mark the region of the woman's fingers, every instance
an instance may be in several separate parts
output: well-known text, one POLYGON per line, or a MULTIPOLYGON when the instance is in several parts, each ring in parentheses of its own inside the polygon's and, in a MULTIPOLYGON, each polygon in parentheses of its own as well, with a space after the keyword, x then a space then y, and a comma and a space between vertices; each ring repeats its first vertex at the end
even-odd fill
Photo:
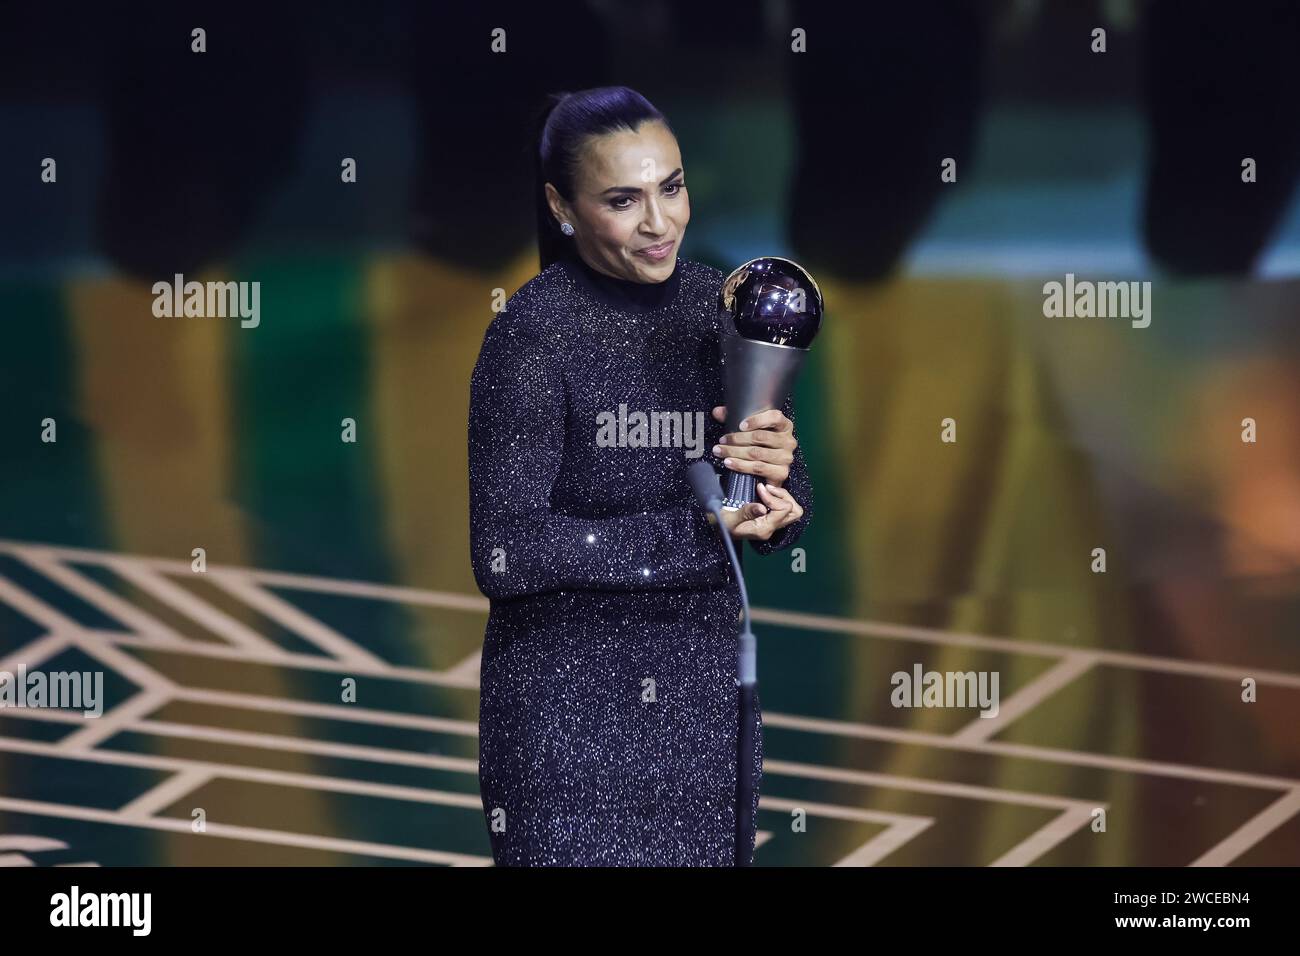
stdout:
POLYGON ((790 514, 793 509, 793 499, 781 496, 776 493, 779 489, 770 488, 765 482, 758 482, 756 486, 760 498, 767 506, 773 518, 773 522, 778 528, 790 523, 790 514))
POLYGON ((716 457, 725 455, 752 461, 760 461, 787 466, 793 462, 793 451, 785 447, 743 446, 727 444, 713 446, 713 452, 716 457))
MULTIPOLYGON (((746 432, 760 430, 772 430, 778 432, 793 432, 793 423, 780 409, 772 408, 752 414, 738 424, 741 432, 746 432)), ((713 407, 712 412, 713 418, 718 421, 726 421, 726 405, 721 405, 713 407)))
POLYGON ((737 511, 727 513, 735 516, 734 521, 728 521, 732 538, 758 538, 763 539, 769 536, 774 528, 771 510, 759 500, 742 505, 737 511))
POLYGON ((749 502, 740 509, 741 519, 733 529, 733 536, 747 539, 766 540, 777 530, 788 522, 786 517, 789 511, 789 504, 774 495, 768 495, 765 502, 749 502))
POLYGON ((754 431, 734 432, 726 433, 719 438, 720 443, 728 447, 739 446, 760 446, 776 449, 787 449, 791 451, 797 446, 797 442, 792 432, 780 432, 768 429, 759 429, 754 431))
POLYGON ((803 509, 788 491, 761 482, 756 485, 761 501, 748 503, 739 510, 739 520, 731 529, 732 536, 736 538, 767 540, 778 530, 798 520, 803 515, 803 509))
POLYGON ((727 456, 723 461, 723 466, 731 470, 751 474, 782 485, 788 478, 790 468, 794 460, 793 450, 785 447, 769 447, 757 445, 740 445, 725 444, 713 446, 713 454, 718 457, 727 456))
POLYGON ((780 514, 780 527, 793 523, 803 517, 804 509, 787 489, 768 485, 764 483, 759 483, 758 488, 760 496, 769 506, 773 514, 780 514))
POLYGON ((728 457, 723 461, 723 465, 730 470, 754 475, 763 479, 783 483, 787 480, 789 472, 788 465, 778 464, 735 457, 728 457))
POLYGON ((793 422, 779 409, 772 408, 751 415, 739 423, 739 428, 742 432, 760 429, 770 429, 780 432, 793 431, 793 422))
MULTIPOLYGON (((714 456, 722 459, 723 467, 736 472, 748 474, 776 485, 784 484, 788 479, 798 443, 793 433, 793 424, 780 409, 773 408, 754 413, 741 423, 742 430, 723 435, 712 449, 714 456)), ((726 421, 727 406, 719 405, 712 408, 712 416, 719 421, 726 421)))

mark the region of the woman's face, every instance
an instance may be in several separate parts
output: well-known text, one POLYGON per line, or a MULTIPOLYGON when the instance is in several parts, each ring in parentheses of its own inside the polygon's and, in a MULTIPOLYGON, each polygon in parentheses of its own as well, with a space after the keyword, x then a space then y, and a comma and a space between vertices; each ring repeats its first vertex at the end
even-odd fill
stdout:
POLYGON ((656 283, 670 278, 691 213, 677 140, 661 121, 644 121, 635 132, 618 131, 589 138, 582 154, 572 203, 566 202, 549 182, 545 187, 550 207, 558 222, 569 221, 575 228, 573 239, 583 259, 599 272, 632 281, 656 283), (647 252, 663 252, 659 258, 647 252))

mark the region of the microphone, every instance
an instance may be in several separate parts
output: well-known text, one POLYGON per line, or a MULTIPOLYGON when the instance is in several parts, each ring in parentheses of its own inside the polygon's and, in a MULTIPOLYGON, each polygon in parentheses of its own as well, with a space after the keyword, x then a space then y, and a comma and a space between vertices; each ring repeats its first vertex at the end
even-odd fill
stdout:
POLYGON ((745 853, 752 822, 753 722, 756 698, 756 639, 751 629, 749 598, 733 540, 722 516, 723 497, 720 479, 713 467, 705 461, 698 461, 687 468, 687 477, 698 503, 715 516, 739 585, 743 612, 743 626, 738 645, 739 727, 738 740, 735 860, 736 867, 747 867, 751 863, 745 853))
POLYGON ((744 628, 742 634, 741 682, 744 683, 747 673, 751 682, 756 681, 756 664, 752 652, 747 662, 743 656, 744 638, 748 636, 753 641, 750 624, 750 607, 743 574, 730 533, 722 517, 723 497, 720 479, 713 467, 705 461, 698 461, 687 468, 687 476, 698 503, 706 510, 714 514, 738 582, 742 600, 744 628))
POLYGON ((703 461, 698 461, 688 468, 687 476, 698 503, 708 511, 714 512, 721 507, 722 499, 722 491, 719 477, 713 467, 703 461))

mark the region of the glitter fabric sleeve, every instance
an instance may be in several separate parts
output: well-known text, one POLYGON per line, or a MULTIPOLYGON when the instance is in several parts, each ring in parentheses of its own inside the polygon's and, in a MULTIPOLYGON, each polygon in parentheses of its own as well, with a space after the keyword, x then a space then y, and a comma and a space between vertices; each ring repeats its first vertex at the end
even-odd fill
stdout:
MULTIPOLYGON (((750 544, 758 554, 765 555, 792 547, 799 538, 811 520, 814 500, 812 484, 808 472, 802 444, 798 443, 796 447, 787 480, 783 485, 805 511, 801 518, 776 532, 766 541, 751 540, 750 544)), ((793 398, 788 396, 781 410, 795 425, 795 432, 798 437, 798 425, 793 409, 793 398)))
MULTIPOLYGON (((687 493, 680 501, 635 513, 594 518, 559 512, 552 507, 552 490, 565 450, 566 402, 563 358, 543 337, 544 322, 525 309, 500 313, 489 326, 471 379, 469 417, 470 542, 472 566, 479 589, 492 600, 570 589, 618 590, 707 587, 730 580, 725 549, 716 531, 687 493)), ((647 489, 646 501, 661 500, 659 489, 647 489)))

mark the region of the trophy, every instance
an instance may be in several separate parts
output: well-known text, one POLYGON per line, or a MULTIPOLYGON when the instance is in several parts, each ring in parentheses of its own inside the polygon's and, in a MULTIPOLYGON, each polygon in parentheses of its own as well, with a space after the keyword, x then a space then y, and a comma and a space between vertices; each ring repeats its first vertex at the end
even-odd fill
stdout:
MULTIPOLYGON (((738 431, 742 420, 759 411, 781 407, 789 395, 799 371, 820 328, 824 303, 818 286, 809 273, 791 260, 771 256, 753 259, 734 270, 723 283, 718 300, 723 329, 721 343, 727 413, 725 426, 728 433, 738 431)), ((756 476, 727 469, 723 505, 724 510, 737 510, 756 499, 756 476)))

